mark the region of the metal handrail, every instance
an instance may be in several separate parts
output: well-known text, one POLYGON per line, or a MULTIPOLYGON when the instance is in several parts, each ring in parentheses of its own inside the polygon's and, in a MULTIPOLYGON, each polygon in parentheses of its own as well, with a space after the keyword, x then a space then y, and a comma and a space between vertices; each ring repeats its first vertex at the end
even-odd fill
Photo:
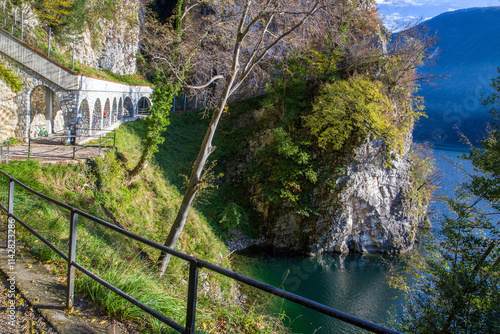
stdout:
POLYGON ((79 270, 94 280, 172 328, 182 333, 195 333, 195 326, 198 274, 199 268, 204 268, 220 274, 274 295, 288 300, 361 328, 375 333, 390 334, 397 334, 398 332, 370 322, 300 296, 283 290, 232 271, 165 246, 128 231, 124 229, 41 193, 33 189, 1 170, 0 174, 9 179, 9 192, 7 208, 0 203, 0 209, 7 213, 7 219, 12 218, 20 224, 58 254, 68 263, 67 276, 67 295, 66 305, 69 310, 73 306, 74 294, 75 269, 79 270), (157 311, 151 308, 99 277, 83 266, 75 261, 76 252, 78 216, 81 216, 123 235, 184 260, 190 263, 188 282, 188 295, 185 327, 168 318, 157 311), (67 210, 71 212, 70 221, 70 232, 69 250, 67 255, 33 229, 14 214, 14 192, 16 184, 33 194, 67 210))
POLYGON ((73 146, 73 153, 72 158, 75 159, 76 155, 76 148, 79 147, 99 147, 99 155, 101 154, 101 150, 104 146, 104 149, 111 147, 116 147, 116 130, 101 130, 99 135, 74 135, 58 136, 36 137, 32 138, 31 136, 27 137, 6 140, 0 143, 0 163, 4 163, 3 162, 5 156, 6 163, 9 163, 9 156, 11 156, 10 147, 10 141, 18 141, 20 140, 28 142, 28 148, 23 150, 17 150, 16 153, 27 152, 27 157, 29 158, 31 154, 31 142, 36 139, 41 139, 45 138, 50 139, 55 139, 59 138, 64 139, 69 139, 72 143, 71 139, 82 138, 94 138, 99 140, 98 144, 88 145, 84 145, 73 143, 68 145, 58 144, 48 144, 46 145, 64 147, 73 146), (4 153, 4 144, 6 144, 6 153, 4 153), (112 132, 113 136, 107 136, 112 132), (108 146, 108 142, 112 142, 112 146, 110 143, 108 146))

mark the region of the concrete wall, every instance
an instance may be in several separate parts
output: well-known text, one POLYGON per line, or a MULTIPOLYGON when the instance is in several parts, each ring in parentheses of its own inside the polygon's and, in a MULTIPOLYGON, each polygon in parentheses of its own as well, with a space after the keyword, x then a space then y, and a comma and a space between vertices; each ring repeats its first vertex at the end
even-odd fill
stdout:
POLYGON ((0 52, 1 52, 42 76, 49 80, 60 87, 67 90, 74 90, 78 89, 78 77, 71 74, 71 72, 61 67, 56 63, 28 46, 28 45, 14 37, 2 29, 0 29, 0 52))

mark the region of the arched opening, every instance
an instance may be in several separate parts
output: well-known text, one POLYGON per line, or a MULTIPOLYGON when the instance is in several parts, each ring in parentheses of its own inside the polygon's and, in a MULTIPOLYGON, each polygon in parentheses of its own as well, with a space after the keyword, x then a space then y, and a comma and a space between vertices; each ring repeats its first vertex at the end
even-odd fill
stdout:
POLYGON ((111 122, 111 116, 112 118, 111 111, 110 102, 109 98, 107 98, 104 107, 103 115, 103 119, 104 127, 106 127, 110 126, 111 122))
POLYGON ((123 102, 122 98, 120 98, 118 104, 118 120, 122 120, 123 116, 123 102))
POLYGON ((152 105, 147 97, 141 97, 137 105, 137 114, 140 115, 147 115, 149 114, 149 110, 147 109, 152 105))
POLYGON ((114 123, 117 121, 118 113, 117 100, 115 97, 113 100, 112 111, 112 115, 111 122, 114 123))
POLYGON ((134 114, 134 108, 133 103, 130 97, 126 97, 124 101, 123 108, 124 109, 123 112, 124 112, 123 117, 132 117, 134 114))
POLYGON ((81 136, 88 135, 89 133, 91 120, 90 119, 90 110, 89 105, 87 99, 83 100, 78 111, 78 113, 76 121, 76 136, 81 136))
POLYGON ((91 130, 101 130, 102 128, 102 111, 100 99, 97 99, 95 103, 93 112, 92 117, 91 130))
POLYGON ((43 86, 38 86, 31 91, 30 102, 30 116, 29 131, 31 137, 38 137, 62 131, 64 130, 64 118, 61 106, 56 94, 50 88, 43 86))

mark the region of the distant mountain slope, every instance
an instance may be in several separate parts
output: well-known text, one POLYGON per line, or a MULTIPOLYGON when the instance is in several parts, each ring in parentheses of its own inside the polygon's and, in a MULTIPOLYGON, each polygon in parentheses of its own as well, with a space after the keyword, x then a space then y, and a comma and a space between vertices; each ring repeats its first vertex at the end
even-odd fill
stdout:
POLYGON ((418 94, 425 98, 426 112, 429 117, 419 121, 414 131, 414 141, 427 141, 438 144, 459 144, 460 138, 455 127, 461 130, 473 143, 477 143, 484 136, 486 124, 490 119, 481 103, 481 95, 489 95, 492 91, 490 87, 491 79, 498 76, 497 68, 500 64, 500 7, 488 7, 461 10, 445 13, 423 23, 430 28, 431 34, 437 32, 439 39, 438 47, 441 52, 434 66, 421 68, 422 73, 441 75, 450 75, 447 79, 434 79, 436 86, 422 85, 418 94))

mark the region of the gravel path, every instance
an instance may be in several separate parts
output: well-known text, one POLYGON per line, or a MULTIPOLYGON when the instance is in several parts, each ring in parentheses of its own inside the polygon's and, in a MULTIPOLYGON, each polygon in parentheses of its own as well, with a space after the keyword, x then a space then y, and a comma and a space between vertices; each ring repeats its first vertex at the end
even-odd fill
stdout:
POLYGON ((9 296, 11 293, 10 284, 7 280, 7 277, 0 271, 1 284, 0 285, 0 333, 4 334, 33 333, 40 333, 48 334, 57 333, 46 321, 25 299, 20 297, 16 291, 17 296, 15 306, 16 321, 15 322, 16 326, 12 326, 9 319, 10 309, 8 309, 10 305, 10 300, 9 296))
MULTIPOLYGON (((31 144, 30 151, 30 157, 39 160, 46 162, 57 162, 69 160, 73 160, 73 154, 76 159, 84 159, 97 157, 105 151, 103 146, 100 151, 98 147, 77 146, 75 147, 71 146, 38 144, 31 144)), ((11 146, 9 152, 9 160, 23 160, 27 159, 28 145, 24 143, 11 146)), ((6 157, 2 156, 2 161, 5 161, 6 157)), ((6 154, 5 148, 3 154, 6 154)))

